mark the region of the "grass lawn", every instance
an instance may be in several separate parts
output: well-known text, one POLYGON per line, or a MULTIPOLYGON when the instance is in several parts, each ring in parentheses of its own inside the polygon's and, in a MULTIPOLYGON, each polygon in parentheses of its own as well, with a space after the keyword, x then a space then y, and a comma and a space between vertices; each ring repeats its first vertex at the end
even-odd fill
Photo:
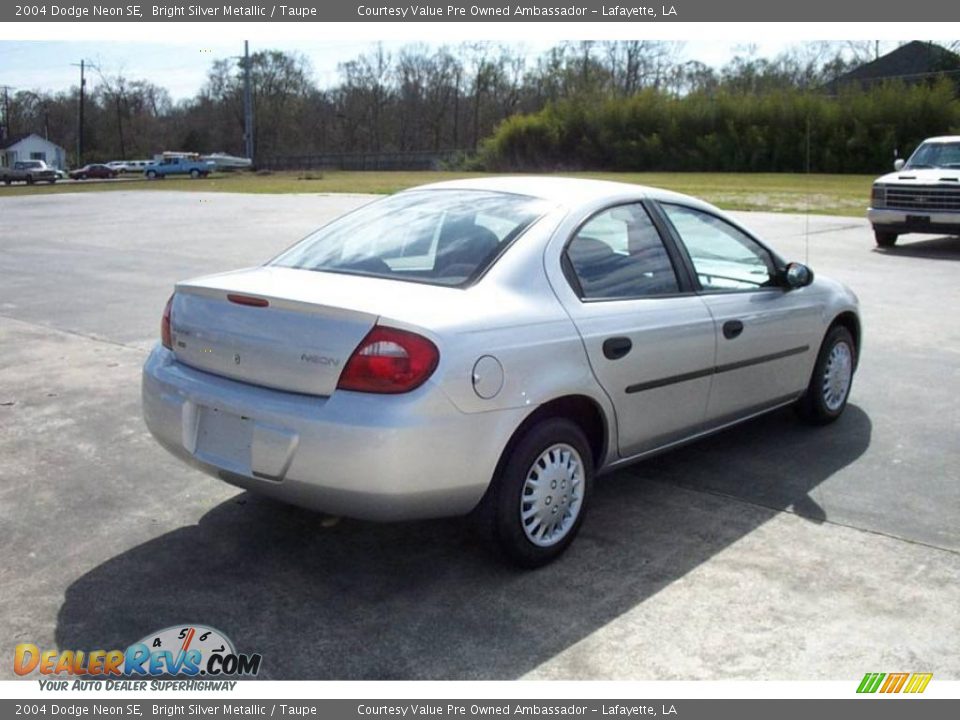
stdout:
MULTIPOLYGON (((595 178, 656 186, 696 196, 726 209, 823 214, 862 217, 868 202, 873 176, 859 175, 696 173, 562 173, 567 176, 595 178)), ((151 181, 140 179, 118 182, 60 183, 53 185, 22 185, 0 186, 0 198, 13 195, 144 190, 191 191, 253 193, 361 193, 386 194, 429 182, 470 177, 482 177, 483 173, 435 172, 398 172, 292 171, 260 175, 248 173, 216 174, 206 179, 192 180, 188 178, 151 181)))

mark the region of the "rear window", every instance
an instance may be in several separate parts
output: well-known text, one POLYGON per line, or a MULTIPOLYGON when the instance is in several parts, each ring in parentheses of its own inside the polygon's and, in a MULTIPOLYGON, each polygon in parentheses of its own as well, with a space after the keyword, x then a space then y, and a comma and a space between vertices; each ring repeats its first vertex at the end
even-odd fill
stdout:
POLYGON ((310 270, 356 274, 408 280, 452 286, 465 284, 485 272, 507 246, 551 207, 543 200, 520 195, 474 190, 425 190, 405 192, 370 204, 323 227, 272 261, 272 265, 310 270))

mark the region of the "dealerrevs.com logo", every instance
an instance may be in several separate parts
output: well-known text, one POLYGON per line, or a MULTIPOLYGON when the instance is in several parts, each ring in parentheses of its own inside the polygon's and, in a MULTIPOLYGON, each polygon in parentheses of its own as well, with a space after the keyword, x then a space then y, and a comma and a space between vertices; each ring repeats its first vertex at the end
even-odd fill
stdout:
POLYGON ((185 676, 190 677, 243 676, 254 677, 259 672, 262 655, 237 653, 231 640, 218 630, 202 625, 184 625, 169 627, 147 636, 123 650, 41 650, 37 645, 29 643, 17 644, 14 656, 14 670, 17 675, 24 676, 34 672, 47 676, 87 676, 91 678, 185 676))

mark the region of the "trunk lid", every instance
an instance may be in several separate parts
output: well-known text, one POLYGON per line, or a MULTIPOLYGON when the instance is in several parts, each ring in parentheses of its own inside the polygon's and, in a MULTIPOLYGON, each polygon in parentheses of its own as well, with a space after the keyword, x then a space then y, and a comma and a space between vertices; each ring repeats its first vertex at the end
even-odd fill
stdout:
POLYGON ((270 267, 260 267, 178 283, 172 309, 172 345, 177 360, 195 368, 240 381, 291 392, 327 396, 335 390, 340 374, 351 354, 377 321, 377 314, 361 307, 362 283, 355 283, 351 291, 344 279, 307 271, 270 267), (240 303, 245 297, 267 302, 266 307, 240 303))

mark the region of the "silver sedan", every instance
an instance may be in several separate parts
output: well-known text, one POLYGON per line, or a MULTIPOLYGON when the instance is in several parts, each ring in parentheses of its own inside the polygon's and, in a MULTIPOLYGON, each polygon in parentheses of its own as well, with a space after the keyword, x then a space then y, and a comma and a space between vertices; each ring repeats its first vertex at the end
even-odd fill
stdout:
POLYGON ((233 485, 327 512, 380 521, 475 514, 510 559, 525 566, 542 565, 567 548, 584 520, 595 476, 791 403, 810 422, 828 423, 844 412, 862 339, 856 297, 851 291, 797 263, 787 263, 746 229, 712 206, 687 196, 640 186, 584 180, 527 177, 458 181, 420 187, 375 201, 328 224, 265 265, 178 283, 162 317, 162 337, 143 370, 143 407, 147 425, 163 447, 192 465, 233 485))

